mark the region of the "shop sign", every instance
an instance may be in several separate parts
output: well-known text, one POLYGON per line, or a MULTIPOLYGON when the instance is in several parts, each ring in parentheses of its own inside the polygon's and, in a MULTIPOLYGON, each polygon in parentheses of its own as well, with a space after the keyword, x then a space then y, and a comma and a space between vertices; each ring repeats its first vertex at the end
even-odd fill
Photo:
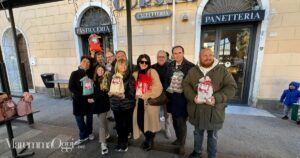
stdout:
POLYGON ((202 25, 218 24, 231 23, 251 22, 263 21, 265 14, 265 10, 251 10, 253 11, 237 12, 230 13, 212 14, 204 14, 202 17, 202 25))
POLYGON ((79 27, 75 28, 76 34, 79 35, 91 34, 96 33, 96 34, 101 33, 108 33, 112 32, 112 26, 110 25, 105 25, 105 26, 89 27, 79 27))
POLYGON ((135 18, 138 20, 142 20, 153 19, 159 18, 170 17, 172 15, 172 11, 170 10, 159 10, 157 11, 141 12, 139 12, 135 14, 135 18))
MULTIPOLYGON (((172 4, 173 0, 131 0, 131 9, 137 8, 137 5, 140 8, 144 8, 154 6, 160 6, 164 4, 168 4, 168 5, 172 4)), ((113 2, 114 7, 117 11, 121 11, 121 10, 125 9, 126 0, 112 0, 113 2)), ((175 0, 177 4, 178 3, 183 3, 192 2, 195 0, 175 0)))

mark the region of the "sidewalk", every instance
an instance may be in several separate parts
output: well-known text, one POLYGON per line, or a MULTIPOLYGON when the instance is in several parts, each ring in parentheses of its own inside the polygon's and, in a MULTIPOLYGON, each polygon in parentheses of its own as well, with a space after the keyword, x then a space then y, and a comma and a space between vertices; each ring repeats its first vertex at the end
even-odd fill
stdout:
MULTIPOLYGON (((226 110, 226 118, 223 129, 219 132, 218 155, 219 158, 295 158, 300 157, 300 126, 291 121, 286 121, 279 118, 266 111, 249 107, 229 106, 226 110)), ((71 100, 54 98, 48 96, 44 94, 34 94, 34 108, 42 111, 34 115, 35 121, 35 125, 29 126, 25 123, 18 121, 13 122, 14 134, 16 138, 16 142, 20 141, 33 142, 50 142, 53 140, 60 140, 63 142, 72 142, 78 138, 78 132, 75 121, 72 114, 72 105, 71 100)), ((127 153, 117 153, 113 151, 114 144, 116 137, 116 132, 112 128, 115 123, 109 123, 111 135, 114 137, 110 141, 109 145, 110 153, 105 156, 101 156, 100 151, 100 145, 98 142, 98 121, 96 115, 94 118, 94 131, 96 139, 74 149, 70 152, 62 152, 61 148, 53 149, 33 149, 36 154, 32 157, 41 158, 76 158, 89 157, 140 158, 172 158, 183 157, 176 154, 173 147, 169 145, 174 139, 174 131, 172 131, 173 137, 171 140, 166 139, 163 132, 159 132, 155 138, 156 148, 148 153, 139 148, 140 141, 133 141, 127 153), (170 146, 169 150, 162 147, 170 146)), ((0 158, 3 158, 11 156, 6 140, 7 137, 5 125, 0 125, 0 158)), ((193 149, 193 128, 189 123, 188 128, 188 132, 185 158, 193 149)), ((204 149, 206 149, 206 143, 204 143, 204 149)))

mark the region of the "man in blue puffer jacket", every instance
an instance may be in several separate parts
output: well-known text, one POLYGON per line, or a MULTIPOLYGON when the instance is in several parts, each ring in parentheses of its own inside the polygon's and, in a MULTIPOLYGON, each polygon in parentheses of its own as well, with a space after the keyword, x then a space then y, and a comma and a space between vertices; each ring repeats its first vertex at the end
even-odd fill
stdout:
POLYGON ((298 89, 300 85, 300 83, 294 81, 289 84, 289 89, 284 90, 284 91, 280 99, 280 102, 283 103, 284 107, 284 117, 281 118, 283 119, 288 119, 288 116, 293 104, 298 102, 298 100, 300 97, 300 91, 298 89))

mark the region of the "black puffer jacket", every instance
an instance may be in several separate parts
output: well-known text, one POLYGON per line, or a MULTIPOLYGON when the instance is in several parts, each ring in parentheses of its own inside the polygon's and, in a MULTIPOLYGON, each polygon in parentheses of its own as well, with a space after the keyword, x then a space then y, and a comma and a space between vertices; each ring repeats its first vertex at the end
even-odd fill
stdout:
POLYGON ((92 111, 93 105, 89 103, 88 102, 87 100, 93 96, 84 96, 82 95, 83 87, 81 81, 80 83, 80 79, 87 75, 86 71, 80 68, 78 68, 78 70, 72 72, 69 81, 69 89, 71 93, 72 91, 73 105, 73 114, 77 116, 80 115, 84 115, 92 113, 92 111))
POLYGON ((123 99, 119 97, 115 96, 110 97, 110 99, 111 109, 115 111, 124 110, 130 109, 134 107, 135 103, 135 87, 134 78, 130 72, 131 71, 127 71, 125 75, 124 74, 123 78, 125 93, 125 98, 123 99))
POLYGON ((95 101, 93 111, 94 114, 98 114, 106 112, 108 112, 110 108, 110 106, 108 92, 102 91, 100 88, 100 84, 99 79, 99 78, 95 80, 97 81, 94 81, 95 86, 94 91, 94 96, 93 96, 95 101))

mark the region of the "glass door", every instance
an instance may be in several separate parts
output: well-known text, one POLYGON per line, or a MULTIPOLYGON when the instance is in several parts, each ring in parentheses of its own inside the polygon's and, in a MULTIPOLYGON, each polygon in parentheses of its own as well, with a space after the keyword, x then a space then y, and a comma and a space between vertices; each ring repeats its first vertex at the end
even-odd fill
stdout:
POLYGON ((201 46, 205 48, 210 48, 215 52, 215 57, 219 60, 219 64, 221 64, 225 66, 228 72, 232 74, 236 82, 238 87, 235 95, 231 102, 246 103, 248 96, 251 72, 251 64, 250 60, 252 56, 251 50, 251 46, 253 35, 253 26, 248 26, 238 27, 234 26, 230 27, 226 26, 220 26, 216 27, 209 28, 203 28, 202 35, 201 46))
MULTIPOLYGON (((113 37, 111 33, 106 33, 108 34, 96 34, 102 38, 99 38, 99 40, 101 44, 101 48, 103 49, 104 53, 104 54, 108 51, 113 51, 113 37)), ((81 38, 82 41, 83 55, 89 55, 89 46, 88 39, 90 35, 82 35, 81 38)))

